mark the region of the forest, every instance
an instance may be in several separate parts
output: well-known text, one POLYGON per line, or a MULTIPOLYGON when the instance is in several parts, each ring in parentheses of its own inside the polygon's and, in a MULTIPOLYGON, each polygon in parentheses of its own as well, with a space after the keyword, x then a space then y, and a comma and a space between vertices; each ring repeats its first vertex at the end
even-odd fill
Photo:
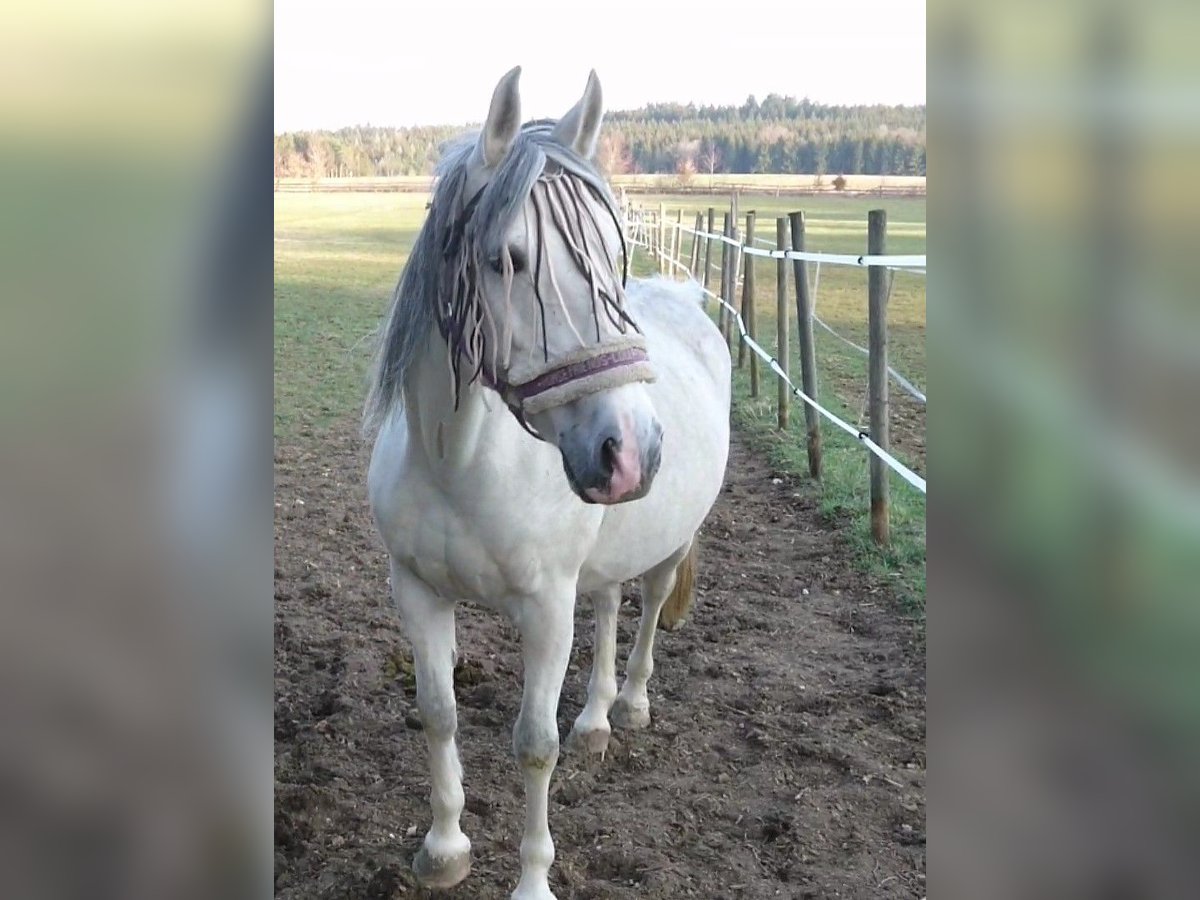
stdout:
MULTIPOLYGON (((675 173, 684 178, 697 173, 842 174, 926 175, 926 107, 877 105, 839 106, 771 94, 760 102, 752 96, 739 106, 699 106, 692 104, 664 103, 607 114, 597 154, 597 164, 606 175, 634 173, 675 173)), ((444 143, 468 130, 471 126, 427 126, 403 128, 362 125, 335 130, 285 132, 274 137, 274 177, 333 177, 430 175, 444 143)))

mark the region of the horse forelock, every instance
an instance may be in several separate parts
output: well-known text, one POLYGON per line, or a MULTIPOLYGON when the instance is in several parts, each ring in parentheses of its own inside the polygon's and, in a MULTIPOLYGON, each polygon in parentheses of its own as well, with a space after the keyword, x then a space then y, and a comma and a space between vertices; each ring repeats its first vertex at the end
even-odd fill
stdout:
POLYGON ((590 162, 551 138, 554 120, 540 120, 524 124, 506 155, 483 186, 468 197, 470 166, 477 138, 468 134, 448 147, 439 163, 428 213, 393 295, 390 312, 381 336, 363 422, 367 431, 375 429, 403 400, 403 385, 408 372, 436 326, 449 347, 449 365, 456 404, 461 392, 460 370, 471 384, 483 375, 490 342, 493 373, 498 370, 498 330, 504 323, 495 322, 483 301, 481 268, 499 257, 507 268, 506 287, 511 292, 512 266, 506 236, 517 215, 525 215, 526 201, 531 199, 539 238, 530 252, 535 297, 539 308, 543 353, 548 356, 545 309, 540 287, 545 230, 555 229, 592 290, 595 337, 600 340, 600 309, 621 332, 635 325, 624 310, 623 291, 629 265, 617 203, 604 179, 590 162), (616 226, 621 242, 622 270, 615 288, 599 282, 596 263, 610 264, 593 204, 597 204, 616 226))

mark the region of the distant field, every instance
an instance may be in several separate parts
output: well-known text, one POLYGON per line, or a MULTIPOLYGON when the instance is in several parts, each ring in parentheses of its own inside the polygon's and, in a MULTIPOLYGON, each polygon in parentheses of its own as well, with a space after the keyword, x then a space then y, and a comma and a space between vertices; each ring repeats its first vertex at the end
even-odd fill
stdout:
MULTIPOLYGON (((639 174, 615 176, 610 180, 615 187, 623 187, 631 191, 665 191, 678 192, 683 185, 688 193, 695 191, 709 191, 727 193, 734 189, 749 192, 827 192, 836 196, 838 192, 831 182, 839 173, 829 173, 823 176, 788 174, 737 174, 717 173, 713 175, 696 174, 684 179, 674 174, 639 174)), ((926 176, 862 175, 845 175, 845 192, 852 193, 878 192, 895 193, 902 192, 924 195, 926 187, 926 176)))
POLYGON ((275 191, 280 192, 394 192, 419 192, 428 193, 433 183, 432 176, 419 175, 415 176, 371 176, 336 178, 280 177, 275 179, 275 191))

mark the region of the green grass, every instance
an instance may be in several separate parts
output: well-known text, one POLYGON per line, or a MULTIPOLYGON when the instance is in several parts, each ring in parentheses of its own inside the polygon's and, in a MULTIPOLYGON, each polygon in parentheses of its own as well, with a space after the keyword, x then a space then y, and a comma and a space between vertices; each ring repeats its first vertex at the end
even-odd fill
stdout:
MULTIPOLYGON (((376 194, 280 193, 275 195, 275 434, 287 440, 357 414, 361 407, 374 335, 425 213, 426 194, 376 194)), ((916 610, 923 609, 925 570, 925 499, 899 478, 892 477, 892 546, 884 552, 874 548, 868 532, 867 454, 858 443, 827 423, 823 427, 825 478, 818 490, 824 513, 842 523, 865 569, 891 581, 916 610)), ((800 207, 807 212, 807 248, 832 252, 865 252, 866 210, 881 205, 889 211, 889 253, 922 253, 925 248, 925 204, 922 198, 770 197, 745 195, 740 205, 758 210, 758 235, 774 237, 774 217, 800 207)), ((806 472, 802 407, 794 401, 788 434, 776 431, 775 377, 764 369, 760 398, 749 398, 748 369, 735 369, 735 416, 738 426, 779 466, 798 473, 806 472)), ((891 363, 923 388, 925 383, 925 284, 922 276, 901 273, 895 281, 888 308, 891 363)), ((851 424, 865 423, 866 359, 818 329, 816 337, 821 401, 851 424)), ((818 315, 852 340, 866 344, 866 272, 858 268, 823 266, 815 299, 818 315)), ((775 353, 775 262, 761 259, 756 264, 758 331, 763 347, 775 353)), ((924 474, 924 411, 904 399, 893 384, 893 411, 918 417, 920 446, 893 448, 899 457, 924 474)), ((654 210, 662 199, 672 211, 684 206, 686 224, 694 224, 694 211, 712 205, 722 212, 728 197, 695 195, 679 198, 648 196, 638 199, 654 210)), ((646 275, 651 268, 643 251, 634 252, 633 272, 646 275)), ((800 372, 793 335, 791 372, 800 372)), ((686 260, 690 245, 685 241, 681 252, 686 260)))
POLYGON ((334 420, 355 414, 362 406, 372 340, 424 216, 425 194, 282 194, 275 194, 275 436, 288 438, 304 428, 322 428, 334 420))

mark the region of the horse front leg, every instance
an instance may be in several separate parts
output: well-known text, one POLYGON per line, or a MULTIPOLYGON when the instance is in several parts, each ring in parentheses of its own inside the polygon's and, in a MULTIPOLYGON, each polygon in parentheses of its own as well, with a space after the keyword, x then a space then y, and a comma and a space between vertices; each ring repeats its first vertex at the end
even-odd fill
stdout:
POLYGON ((619 584, 614 583, 589 595, 595 618, 595 634, 593 646, 593 663, 586 704, 574 723, 568 742, 572 750, 579 747, 592 754, 605 755, 611 734, 608 714, 617 695, 617 685, 615 667, 617 619, 621 596, 619 584))
POLYGON ((418 708, 428 749, 430 769, 432 824, 412 865, 420 883, 431 888, 449 888, 464 880, 470 869, 470 842, 459 826, 464 802, 461 767, 455 743, 457 720, 453 683, 453 670, 455 662, 455 627, 453 602, 439 597, 406 569, 393 561, 391 571, 393 596, 413 651, 418 708))
POLYGON ((526 821, 520 849, 521 877, 511 900, 554 900, 548 881, 548 872, 554 858, 554 847, 548 825, 548 795, 550 780, 559 755, 557 708, 573 639, 574 586, 570 585, 559 591, 525 601, 518 616, 524 666, 524 686, 521 709, 514 728, 514 753, 524 778, 526 794, 526 821))

